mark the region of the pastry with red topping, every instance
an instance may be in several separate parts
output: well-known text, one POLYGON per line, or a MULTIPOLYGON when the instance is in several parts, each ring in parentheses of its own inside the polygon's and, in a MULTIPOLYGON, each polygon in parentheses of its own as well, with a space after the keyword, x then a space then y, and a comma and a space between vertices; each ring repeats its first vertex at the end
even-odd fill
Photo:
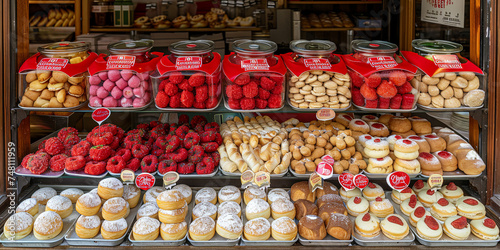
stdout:
POLYGON ((376 122, 371 122, 369 126, 370 126, 370 135, 378 137, 386 137, 390 135, 389 130, 384 124, 376 122))
POLYGON ((423 218, 424 218, 427 216, 431 216, 430 212, 429 212, 421 205, 419 205, 412 211, 409 217, 409 221, 412 226, 416 227, 418 222, 423 218))
POLYGON ((441 164, 437 157, 430 153, 424 152, 423 152, 419 154, 418 159, 420 163, 423 175, 429 176, 433 174, 438 174, 442 175, 443 173, 441 164))
POLYGON ((457 215, 459 216, 452 216, 445 220, 444 224, 443 225, 443 230, 446 235, 455 240, 466 240, 469 236, 471 232, 471 229, 466 217, 457 215))
POLYGON ((404 201, 410 198, 414 193, 412 189, 408 187, 400 191, 394 189, 391 194, 391 197, 393 201, 397 204, 401 204, 404 201))
POLYGON ((407 139, 400 139, 395 142, 394 147, 394 153, 397 158, 405 160, 413 160, 418 158, 419 152, 419 147, 417 143, 411 140, 407 139))
POLYGON ((499 229, 495 222, 491 219, 486 217, 485 218, 471 221, 470 224, 472 234, 473 234, 479 238, 485 240, 497 240, 499 237, 499 229))
POLYGON ((387 216, 380 224, 381 229, 383 234, 387 237, 394 240, 398 240, 402 239, 408 235, 409 231, 409 227, 404 218, 399 215, 395 214, 390 214, 392 215, 387 216))
POLYGON ((378 117, 375 115, 364 115, 360 118, 369 124, 373 122, 377 122, 378 121, 378 117))
POLYGON ((432 205, 432 204, 436 203, 439 199, 444 198, 442 194, 439 192, 432 189, 427 189, 429 190, 423 190, 418 193, 418 199, 425 207, 429 207, 429 209, 432 205))
POLYGON ((445 198, 440 198, 437 202, 432 205, 430 212, 432 216, 441 221, 445 221, 449 217, 457 215, 457 210, 455 206, 445 198))
POLYGON ((480 219, 484 218, 486 213, 485 208, 485 206, 478 200, 470 196, 465 196, 457 200, 456 205, 457 210, 459 215, 466 217, 468 219, 480 219))
POLYGON ((436 135, 432 134, 427 134, 429 135, 424 135, 423 138, 429 143, 430 147, 430 152, 434 152, 446 150, 446 141, 442 138, 436 135))
POLYGON ((365 144, 364 153, 370 158, 381 158, 385 157, 389 155, 389 143, 386 141, 382 139, 378 138, 374 138, 365 142, 365 144))
POLYGON ((355 220, 355 224, 354 231, 361 236, 367 238, 372 238, 379 235, 380 233, 380 221, 377 217, 365 212, 357 216, 355 220))
POLYGON ((417 135, 411 135, 413 136, 409 136, 405 139, 408 139, 414 141, 419 147, 419 148, 418 152, 420 153, 425 152, 429 153, 430 151, 430 146, 427 141, 423 138, 417 135))
POLYGON ((412 188, 413 191, 417 194, 421 191, 425 189, 426 190, 431 188, 429 186, 426 181, 425 183, 423 180, 417 180, 414 184, 412 188))
POLYGON ((410 198, 405 200, 401 203, 400 208, 403 214, 404 214, 407 216, 408 216, 419 206, 423 206, 418 200, 416 195, 414 194, 410 196, 410 198))
POLYGON ((386 140, 388 141, 389 145, 389 147, 390 151, 394 151, 394 146, 396 142, 397 141, 401 139, 403 139, 403 137, 399 135, 390 135, 386 140))
POLYGON ((370 173, 380 173, 382 174, 389 173, 393 172, 393 160, 388 156, 386 156, 382 158, 369 158, 369 162, 367 167, 366 170, 370 173))
POLYGON ((425 216, 417 222, 416 227, 417 232, 421 238, 428 240, 438 240, 442 237, 443 231, 443 229, 441 225, 436 219, 431 216, 425 216))
POLYGON ((370 128, 368 124, 364 121, 360 119, 352 119, 349 123, 349 128, 353 131, 357 131, 362 133, 360 134, 367 134, 370 132, 370 128))
POLYGON ((347 212, 352 216, 357 216, 363 213, 365 213, 369 211, 369 202, 364 198, 360 196, 354 196, 356 197, 351 197, 346 203, 347 212))
POLYGON ((387 199, 379 197, 375 198, 375 200, 371 201, 370 202, 369 212, 380 218, 384 218, 389 215, 394 213, 394 208, 391 202, 387 199))
POLYGON ((339 114, 335 117, 335 121, 341 124, 346 127, 349 127, 350 123, 353 119, 353 117, 347 114, 339 114))
POLYGON ((445 198, 452 203, 455 204, 456 204, 457 200, 464 196, 463 190, 452 182, 451 182, 444 186, 439 190, 443 195, 444 197, 445 198))
POLYGON ((363 190, 362 192, 364 197, 369 201, 373 201, 374 200, 378 197, 383 198, 385 198, 385 194, 383 188, 378 184, 370 182, 363 190))
POLYGON ((411 130, 412 128, 411 123, 406 117, 400 116, 393 116, 389 121, 389 129, 394 132, 399 133, 405 133, 411 130))
POLYGON ((458 162, 456 157, 454 155, 447 151, 438 151, 433 153, 433 155, 440 161, 441 165, 443 171, 454 171, 456 170, 458 166, 458 162))

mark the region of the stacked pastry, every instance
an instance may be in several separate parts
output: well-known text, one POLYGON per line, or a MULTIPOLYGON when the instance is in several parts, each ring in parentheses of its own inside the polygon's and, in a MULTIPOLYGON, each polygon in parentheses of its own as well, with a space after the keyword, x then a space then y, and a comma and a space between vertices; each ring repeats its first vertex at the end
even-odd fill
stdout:
POLYGON ((283 172, 288 168, 292 154, 289 152, 288 139, 288 134, 286 130, 282 128, 280 123, 267 116, 258 116, 254 118, 245 117, 244 121, 237 117, 222 124, 220 130, 224 143, 217 149, 221 157, 220 165, 223 170, 232 173, 238 171, 242 173, 248 169, 252 170, 253 172, 264 171, 275 174, 279 174, 283 172))
POLYGON ((345 27, 350 28, 354 27, 354 25, 347 14, 344 12, 337 13, 332 11, 327 13, 320 13, 319 15, 312 13, 307 16, 301 15, 301 24, 302 28, 334 28, 332 27, 340 28, 345 27))
POLYGON ((38 12, 30 17, 29 22, 30 27, 74 27, 75 21, 75 14, 73 10, 64 8, 50 8, 47 14, 45 13, 41 14, 38 12))

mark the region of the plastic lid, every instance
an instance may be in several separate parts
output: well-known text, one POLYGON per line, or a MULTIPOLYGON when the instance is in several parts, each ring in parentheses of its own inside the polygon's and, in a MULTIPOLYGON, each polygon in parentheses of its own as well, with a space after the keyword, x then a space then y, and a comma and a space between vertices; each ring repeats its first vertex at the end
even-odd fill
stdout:
POLYGON ((174 54, 183 55, 204 54, 208 53, 213 51, 215 45, 213 41, 205 40, 198 40, 190 41, 192 40, 188 40, 186 41, 182 41, 174 43, 169 46, 169 51, 174 54))
POLYGON ((240 40, 237 40, 233 42, 233 50, 237 53, 247 54, 258 55, 262 55, 274 53, 277 49, 277 44, 274 42, 266 40, 255 40, 244 39, 240 40))
POLYGON ((363 40, 353 40, 351 44, 353 49, 358 52, 380 53, 393 53, 397 52, 398 48, 399 47, 395 44, 389 42, 376 40, 371 41, 363 40))
POLYGON ((141 39, 143 40, 125 40, 118 42, 110 44, 107 47, 111 54, 129 54, 144 53, 150 51, 153 46, 153 40, 145 39, 141 39))
POLYGON ((412 47, 417 50, 429 53, 459 53, 463 50, 463 46, 460 44, 449 41, 443 40, 434 40, 420 39, 416 39, 412 41, 412 47))
POLYGON ((298 53, 303 53, 324 54, 330 54, 337 50, 336 44, 330 41, 324 40, 295 40, 291 42, 290 43, 290 49, 295 52, 298 53))
POLYGON ((79 52, 88 51, 90 46, 90 44, 85 42, 73 42, 63 41, 61 42, 53 43, 42 46, 38 48, 38 51, 43 54, 48 55, 64 53, 75 53, 79 52))

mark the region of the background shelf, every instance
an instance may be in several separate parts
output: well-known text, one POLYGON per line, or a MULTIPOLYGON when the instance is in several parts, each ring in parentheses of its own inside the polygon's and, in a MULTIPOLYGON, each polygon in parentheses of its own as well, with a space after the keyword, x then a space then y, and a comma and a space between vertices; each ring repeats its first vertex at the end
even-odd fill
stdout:
POLYGON ((183 29, 179 28, 157 29, 153 28, 130 28, 110 27, 106 27, 104 28, 90 28, 90 32, 129 32, 133 31, 146 32, 210 32, 233 31, 261 31, 261 28, 251 27, 229 28, 218 29, 216 28, 187 28, 183 29))

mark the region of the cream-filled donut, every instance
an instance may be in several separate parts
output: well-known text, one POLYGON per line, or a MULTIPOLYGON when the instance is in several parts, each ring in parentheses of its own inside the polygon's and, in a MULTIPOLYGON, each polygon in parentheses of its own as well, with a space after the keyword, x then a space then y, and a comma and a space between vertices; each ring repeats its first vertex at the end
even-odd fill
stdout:
POLYGON ((409 199, 414 193, 412 189, 408 187, 400 191, 394 189, 391 194, 391 197, 393 201, 397 204, 400 204, 405 200, 409 199))
POLYGON ((427 189, 429 190, 423 190, 418 193, 418 199, 424 206, 425 207, 430 207, 440 199, 444 197, 443 196, 440 192, 435 191, 431 189, 427 189))
POLYGON ((443 225, 443 231, 444 231, 446 235, 455 240, 466 240, 469 236, 471 232, 471 229, 466 217, 461 216, 457 215, 459 216, 452 216, 446 219, 443 225))
POLYGON ((422 219, 417 222, 416 227, 417 232, 420 236, 421 237, 427 240, 439 240, 443 234, 443 230, 441 225, 436 219, 431 216, 424 216, 422 219))
POLYGON ((246 215, 247 220, 250 220, 255 218, 262 217, 267 219, 270 217, 271 213, 269 204, 266 201, 262 199, 252 199, 247 205, 245 213, 246 215))
POLYGON ((216 220, 217 214, 217 210, 218 210, 217 206, 213 204, 210 202, 201 202, 194 207, 192 211, 193 219, 199 218, 202 217, 210 217, 214 220, 216 220))
POLYGON ((409 217, 409 221, 412 226, 416 227, 417 224, 419 220, 420 220, 426 216, 431 216, 430 212, 429 212, 421 205, 419 205, 412 211, 409 217))
POLYGON ((196 192, 195 199, 195 203, 198 204, 202 202, 211 202, 212 204, 216 204, 217 202, 217 194, 215 190, 213 188, 205 187, 196 192))
POLYGON ((417 159, 419 154, 419 147, 417 143, 415 141, 407 139, 399 139, 401 140, 397 140, 394 146, 394 153, 397 158, 405 160, 410 160, 417 159))
POLYGON ((370 182, 363 190, 363 195, 368 201, 372 201, 376 199, 378 197, 385 198, 385 194, 383 188, 378 184, 370 182))
POLYGON ((16 213, 25 212, 29 213, 30 215, 34 216, 38 213, 39 209, 39 205, 37 200, 34 198, 28 198, 20 203, 16 209, 16 213))
POLYGON ((409 227, 405 219, 400 216, 401 215, 392 214, 388 216, 379 224, 384 235, 391 239, 398 240, 398 239, 402 239, 408 235, 409 231, 409 227))
MULTIPOLYGON (((241 220, 237 215, 233 214, 225 214, 218 218, 216 224, 216 232, 221 236, 227 239, 236 239, 240 237, 242 233, 243 229, 243 224, 241 220)), ((264 203, 268 204, 268 203, 264 201, 264 203)))
POLYGON ((452 182, 450 182, 439 190, 447 200, 454 204, 462 197, 464 196, 463 190, 452 182))
POLYGON ((419 206, 424 206, 418 200, 416 195, 414 194, 410 196, 410 198, 405 200, 401 203, 400 208, 403 214, 404 214, 407 216, 408 216, 419 206))
POLYGON ((380 218, 384 218, 389 215, 394 213, 394 209, 392 204, 388 199, 384 199, 378 196, 375 200, 371 201, 370 202, 370 213, 380 218))
POLYGON ((58 195, 57 195, 48 200, 45 209, 45 211, 53 211, 59 214, 61 217, 63 219, 69 216, 73 212, 73 208, 72 203, 70 199, 66 197, 58 195))
POLYGON ((352 216, 358 216, 369 211, 369 202, 364 198, 360 196, 356 196, 351 198, 346 202, 346 206, 348 213, 352 216))
POLYGON ((384 174, 393 172, 393 160, 388 156, 386 156, 382 158, 369 158, 368 160, 368 164, 366 170, 370 173, 380 174, 384 174))
POLYGON ((126 233, 128 226, 127 221, 123 218, 117 220, 111 221, 106 220, 102 222, 101 230, 101 234, 103 238, 108 240, 113 239, 117 239, 121 237, 126 233))
POLYGON ((115 197, 122 197, 123 193, 123 184, 120 180, 116 178, 110 177, 111 178, 107 178, 100 181, 98 187, 98 194, 101 198, 106 200, 115 197))
POLYGON ((439 220, 444 221, 449 217, 457 215, 457 210, 455 206, 445 198, 440 198, 436 203, 432 204, 431 210, 430 211, 433 217, 439 220))
POLYGON ((372 238, 379 235, 380 233, 380 220, 375 216, 369 215, 371 214, 366 212, 357 216, 355 220, 355 224, 354 231, 360 235, 360 236, 368 238, 372 238))
POLYGON ((373 158, 382 158, 389 155, 389 144, 388 142, 384 140, 379 138, 376 138, 366 141, 365 145, 364 152, 368 157, 373 158))

